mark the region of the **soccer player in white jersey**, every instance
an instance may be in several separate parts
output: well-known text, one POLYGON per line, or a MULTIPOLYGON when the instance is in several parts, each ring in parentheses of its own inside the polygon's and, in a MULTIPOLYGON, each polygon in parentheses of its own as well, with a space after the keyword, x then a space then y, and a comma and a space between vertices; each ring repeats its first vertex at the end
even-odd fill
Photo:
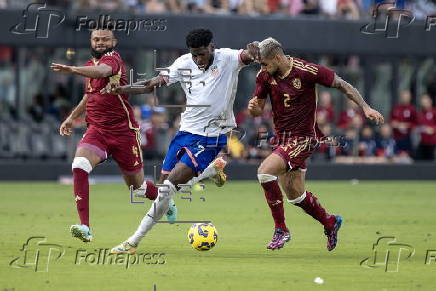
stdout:
POLYGON ((112 249, 112 253, 135 253, 139 243, 145 235, 153 226, 168 210, 170 206, 174 207, 172 199, 178 189, 180 184, 191 183, 210 177, 215 177, 214 183, 221 186, 226 179, 222 170, 225 162, 221 159, 214 160, 227 142, 226 134, 236 126, 233 110, 233 105, 237 89, 238 73, 243 66, 252 63, 258 56, 258 47, 256 43, 247 44, 247 49, 236 50, 227 48, 215 49, 212 40, 213 36, 211 31, 207 29, 195 29, 186 36, 186 43, 190 53, 180 56, 166 71, 151 79, 133 85, 143 85, 143 89, 136 86, 126 86, 106 89, 116 94, 140 94, 152 92, 154 88, 179 82, 186 95, 188 106, 181 116, 181 125, 179 131, 170 143, 168 151, 163 163, 161 180, 164 186, 158 188, 151 182, 147 183, 146 193, 152 193, 157 191, 158 196, 145 216, 134 234, 125 241, 112 249))

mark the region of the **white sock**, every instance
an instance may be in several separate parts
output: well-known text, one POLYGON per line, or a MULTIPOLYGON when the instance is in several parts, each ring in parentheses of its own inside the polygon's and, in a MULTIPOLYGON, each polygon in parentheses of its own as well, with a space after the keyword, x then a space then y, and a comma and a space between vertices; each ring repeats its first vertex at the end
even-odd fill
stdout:
POLYGON ((146 181, 144 181, 140 188, 136 189, 131 192, 133 192, 133 196, 136 197, 146 197, 145 192, 146 194, 147 186, 146 181))
POLYGON ((287 200, 288 202, 293 204, 297 204, 303 201, 306 197, 306 190, 303 194, 295 199, 292 200, 288 199, 287 200))
POLYGON ((194 185, 200 181, 213 176, 217 174, 214 166, 212 162, 203 172, 196 177, 193 177, 189 182, 188 180, 187 184, 192 185, 194 185))
POLYGON ((133 245, 137 246, 148 231, 152 229, 156 222, 160 220, 164 214, 168 211, 170 199, 175 195, 176 191, 175 186, 168 180, 164 180, 163 184, 168 186, 163 186, 159 187, 159 195, 152 204, 149 210, 142 220, 139 226, 135 232, 132 236, 128 238, 128 242, 133 245))

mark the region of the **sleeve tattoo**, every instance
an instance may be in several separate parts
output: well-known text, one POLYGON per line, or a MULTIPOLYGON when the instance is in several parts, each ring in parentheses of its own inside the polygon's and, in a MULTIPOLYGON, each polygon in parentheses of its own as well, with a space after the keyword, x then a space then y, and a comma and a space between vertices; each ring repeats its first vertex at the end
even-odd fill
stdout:
POLYGON ((365 101, 357 89, 337 75, 336 73, 334 79, 332 86, 333 88, 337 88, 338 89, 343 93, 351 100, 355 102, 357 104, 362 108, 370 106, 365 102, 365 101))

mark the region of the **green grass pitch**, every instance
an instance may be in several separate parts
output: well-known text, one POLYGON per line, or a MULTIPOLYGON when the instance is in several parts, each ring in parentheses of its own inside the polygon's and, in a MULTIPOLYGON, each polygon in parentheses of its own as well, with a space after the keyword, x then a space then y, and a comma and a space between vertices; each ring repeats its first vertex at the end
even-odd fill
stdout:
MULTIPOLYGON (((315 193, 329 212, 342 215, 344 219, 337 249, 332 252, 326 250, 326 240, 319 223, 290 203, 285 204, 287 223, 292 232, 292 241, 281 250, 272 252, 265 248, 272 235, 273 224, 263 193, 256 182, 240 182, 230 181, 222 189, 208 183, 204 192, 193 192, 192 202, 176 197, 180 220, 211 220, 219 232, 217 247, 207 252, 200 252, 191 248, 186 237, 189 224, 157 224, 140 245, 138 253, 164 253, 158 264, 153 264, 149 257, 126 268, 123 256, 116 265, 114 258, 111 264, 83 262, 75 264, 77 251, 88 254, 98 249, 110 248, 127 238, 134 230, 151 203, 147 200, 144 204, 130 204, 128 192, 124 185, 91 185, 91 224, 94 234, 94 242, 85 244, 71 237, 67 228, 78 220, 72 196, 72 187, 53 183, 0 183, 0 234, 0 290, 146 290, 150 291, 189 290, 436 290, 436 182, 361 182, 355 185, 345 181, 308 182, 307 189, 315 193), (47 244, 59 244, 66 252, 56 261, 57 250, 50 257, 47 272, 35 272, 35 248, 25 264, 21 248, 28 238, 34 236, 47 237, 47 244), (374 255, 372 248, 378 238, 391 235, 396 238, 396 244, 377 248, 380 264, 365 267, 360 265, 361 261, 374 255), (404 244, 399 259, 397 272, 385 272, 384 256, 389 249, 389 268, 395 267, 400 249, 399 244, 404 244), (313 282, 316 277, 323 278, 323 285, 313 282), (20 258, 16 265, 9 263, 16 258, 20 258), (413 248, 414 252, 410 259, 406 258, 413 248), (199 196, 207 198, 204 203, 199 196)), ((48 261, 47 247, 41 244, 38 265, 48 261)))

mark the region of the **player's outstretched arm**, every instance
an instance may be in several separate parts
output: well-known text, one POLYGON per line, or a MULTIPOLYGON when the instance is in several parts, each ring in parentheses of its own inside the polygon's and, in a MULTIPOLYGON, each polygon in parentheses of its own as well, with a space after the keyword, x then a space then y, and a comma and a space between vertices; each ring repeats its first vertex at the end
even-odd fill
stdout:
POLYGON ((384 123, 384 117, 380 113, 369 106, 362 97, 358 90, 351 85, 336 74, 335 75, 334 80, 332 86, 333 87, 338 89, 346 95, 349 99, 353 101, 361 107, 366 117, 371 120, 378 124, 384 123))
POLYGON ((127 85, 123 86, 119 86, 119 84, 114 84, 108 83, 106 87, 101 90, 100 93, 107 94, 142 94, 149 93, 153 92, 154 88, 159 87, 166 83, 164 77, 159 75, 151 79, 146 80, 127 85))
POLYGON ((94 79, 99 78, 103 78, 108 77, 112 75, 112 69, 109 65, 105 64, 100 64, 96 66, 70 66, 61 64, 53 63, 50 66, 52 70, 56 72, 71 73, 94 79))
POLYGON ((72 131, 72 126, 74 119, 78 117, 83 114, 86 110, 86 106, 87 100, 88 98, 86 94, 85 94, 79 104, 74 108, 70 114, 61 125, 59 130, 59 134, 63 136, 67 136, 71 135, 72 131))
POLYGON ((256 96, 251 99, 250 100, 248 104, 248 109, 250 113, 251 116, 255 117, 260 116, 263 114, 263 110, 265 105, 265 99, 260 99, 256 96))

